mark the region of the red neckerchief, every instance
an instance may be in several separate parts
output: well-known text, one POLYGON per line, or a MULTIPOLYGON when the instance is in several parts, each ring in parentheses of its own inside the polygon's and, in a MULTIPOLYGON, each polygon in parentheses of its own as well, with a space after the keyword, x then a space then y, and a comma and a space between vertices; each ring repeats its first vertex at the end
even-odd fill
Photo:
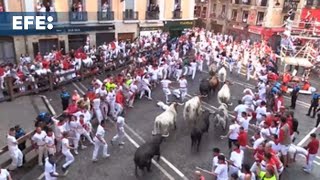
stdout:
POLYGON ((61 126, 65 123, 61 122, 58 122, 57 125, 59 126, 61 126))
POLYGON ((52 137, 52 135, 49 135, 47 134, 48 137, 52 137))

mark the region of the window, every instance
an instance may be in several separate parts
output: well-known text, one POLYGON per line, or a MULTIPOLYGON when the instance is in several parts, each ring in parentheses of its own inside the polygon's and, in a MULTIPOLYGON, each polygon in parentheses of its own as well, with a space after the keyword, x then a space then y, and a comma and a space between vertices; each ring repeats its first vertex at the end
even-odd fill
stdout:
POLYGON ((102 11, 106 11, 107 12, 112 10, 112 0, 100 0, 100 8, 98 8, 102 11))
POLYGON ((250 5, 250 0, 242 0, 242 4, 250 5))
POLYGON ((236 21, 237 17, 237 10, 233 9, 235 10, 232 10, 231 19, 232 21, 236 21))
POLYGON ((260 2, 261 3, 257 5, 261 6, 267 6, 268 0, 259 0, 260 2))
POLYGON ((126 9, 133 10, 134 10, 134 1, 136 0, 125 0, 125 9, 128 10, 126 9))
POLYGON ((5 12, 5 7, 4 0, 0 0, 0 12, 5 12))
POLYGON ((174 7, 174 11, 181 11, 181 0, 175 0, 174 7))
POLYGON ((249 15, 249 11, 243 11, 242 18, 242 22, 247 23, 248 17, 249 15))
POLYGON ((213 3, 212 11, 214 14, 216 10, 216 6, 218 5, 214 4, 213 3))
POLYGON ((74 12, 81 12, 85 11, 84 0, 71 0, 71 11, 74 12))
POLYGON ((307 0, 306 2, 306 6, 313 6, 314 0, 307 0))
POLYGON ((6 63, 10 62, 14 63, 15 62, 15 58, 14 43, 13 39, 10 37, 0 37, 0 64, 2 63, 6 63))
POLYGON ((201 6, 195 6, 194 11, 194 13, 195 17, 200 17, 201 11, 201 6))
POLYGON ((148 0, 148 2, 147 7, 148 5, 147 10, 150 12, 159 12, 160 11, 158 1, 156 0, 148 0))
POLYGON ((203 8, 201 12, 201 18, 206 18, 207 8, 208 7, 203 7, 203 8))
POLYGON ((256 25, 261 26, 263 24, 264 16, 264 12, 258 12, 257 16, 257 20, 256 25))

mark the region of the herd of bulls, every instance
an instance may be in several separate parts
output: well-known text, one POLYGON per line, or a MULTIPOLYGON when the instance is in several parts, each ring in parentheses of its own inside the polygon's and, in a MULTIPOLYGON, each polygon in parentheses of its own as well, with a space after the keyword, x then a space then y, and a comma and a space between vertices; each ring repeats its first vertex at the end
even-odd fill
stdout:
POLYGON ((154 137, 151 141, 144 144, 138 148, 135 154, 134 160, 136 168, 136 176, 138 166, 142 171, 145 167, 150 170, 152 158, 156 155, 156 156, 160 157, 160 145, 163 138, 169 137, 170 128, 176 130, 177 114, 177 106, 184 106, 183 113, 183 117, 189 129, 191 140, 191 151, 195 148, 198 153, 203 133, 208 132, 210 124, 210 119, 212 119, 216 126, 221 126, 225 130, 229 119, 227 107, 231 105, 230 100, 231 97, 229 85, 231 84, 226 78, 226 74, 227 74, 225 66, 222 66, 216 74, 217 69, 211 65, 209 78, 202 78, 199 89, 201 95, 194 96, 183 104, 175 102, 168 106, 162 102, 158 102, 157 105, 161 107, 164 111, 155 118, 153 132, 154 137), (217 94, 217 99, 220 104, 216 112, 212 112, 203 108, 201 103, 203 98, 207 97, 212 91, 218 90, 219 87, 220 89, 217 94), (223 84, 221 88, 220 84, 223 84))

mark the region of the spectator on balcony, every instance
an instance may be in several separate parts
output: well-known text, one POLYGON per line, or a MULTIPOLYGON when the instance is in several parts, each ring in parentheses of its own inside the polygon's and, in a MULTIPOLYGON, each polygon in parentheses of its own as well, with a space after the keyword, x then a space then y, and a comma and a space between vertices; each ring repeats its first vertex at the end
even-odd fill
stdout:
POLYGON ((72 19, 76 19, 77 18, 78 6, 76 2, 75 1, 72 5, 71 9, 72 13, 72 19))
POLYGON ((181 8, 180 3, 180 1, 178 0, 175 1, 174 10, 174 17, 179 17, 180 15, 181 8))
POLYGON ((81 20, 83 19, 83 15, 82 14, 83 10, 83 6, 80 0, 77 5, 78 19, 81 20))
POLYGON ((40 6, 39 13, 40 11, 40 15, 44 15, 46 12, 46 8, 42 3, 40 6))
POLYGON ((0 12, 5 12, 4 6, 3 6, 1 2, 0 3, 0 12))
POLYGON ((108 12, 110 8, 108 3, 109 2, 105 1, 102 6, 101 8, 102 14, 102 18, 107 18, 108 16, 108 12))

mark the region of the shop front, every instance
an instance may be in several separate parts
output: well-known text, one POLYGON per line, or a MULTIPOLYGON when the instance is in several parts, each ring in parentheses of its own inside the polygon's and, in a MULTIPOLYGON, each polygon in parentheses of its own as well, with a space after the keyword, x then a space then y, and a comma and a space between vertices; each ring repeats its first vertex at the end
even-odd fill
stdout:
POLYGON ((234 40, 235 41, 239 41, 237 42, 248 39, 248 35, 247 26, 246 24, 241 24, 237 23, 239 24, 229 24, 229 28, 227 30, 227 34, 229 34, 233 36, 234 40))
POLYGON ((181 21, 165 21, 164 24, 164 30, 168 32, 169 32, 171 37, 177 37, 181 35, 185 29, 188 29, 193 28, 195 23, 194 20, 185 20, 181 21))
POLYGON ((223 29, 223 25, 218 24, 217 21, 211 21, 211 31, 212 29, 214 33, 222 33, 223 29))
POLYGON ((249 38, 251 41, 252 42, 261 42, 259 41, 263 40, 263 35, 265 28, 261 26, 249 26, 248 31, 249 38))
POLYGON ((142 36, 150 36, 152 33, 161 32, 163 31, 163 24, 160 24, 156 26, 146 26, 142 24, 141 24, 139 28, 139 34, 140 38, 142 36))

